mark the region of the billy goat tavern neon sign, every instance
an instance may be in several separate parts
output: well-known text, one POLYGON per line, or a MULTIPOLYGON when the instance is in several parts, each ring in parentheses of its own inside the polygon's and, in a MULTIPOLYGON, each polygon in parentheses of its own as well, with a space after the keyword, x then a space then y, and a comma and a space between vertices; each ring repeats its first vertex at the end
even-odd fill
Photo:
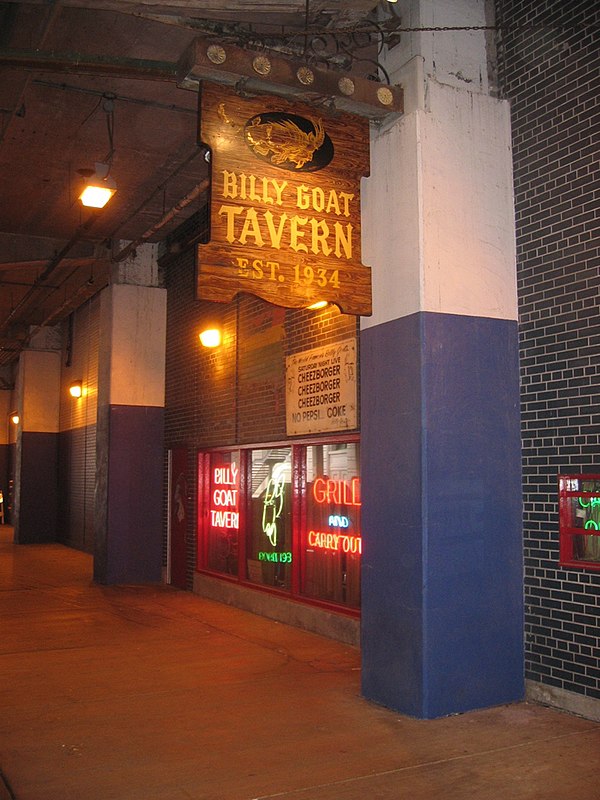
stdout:
POLYGON ((210 509, 210 520, 212 527, 223 529, 239 529, 239 520, 238 501, 239 492, 238 485, 239 467, 233 463, 229 466, 216 467, 213 472, 213 483, 212 502, 213 508, 210 509))

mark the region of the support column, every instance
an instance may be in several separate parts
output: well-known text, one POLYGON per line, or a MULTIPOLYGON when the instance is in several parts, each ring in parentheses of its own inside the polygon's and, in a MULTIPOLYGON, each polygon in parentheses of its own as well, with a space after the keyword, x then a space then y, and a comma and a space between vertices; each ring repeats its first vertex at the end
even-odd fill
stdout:
POLYGON ((22 352, 19 361, 14 397, 16 410, 20 417, 16 432, 13 509, 14 541, 20 544, 52 542, 57 540, 59 397, 60 389, 60 336, 58 330, 53 328, 40 328, 30 336, 30 348, 22 352))
MULTIPOLYGON (((0 388, 0 490, 3 500, 2 509, 5 524, 12 524, 12 517, 9 511, 9 484, 14 456, 16 433, 16 427, 11 421, 11 413, 13 409, 13 393, 11 388, 0 388)), ((8 368, 0 369, 0 385, 11 386, 13 377, 8 372, 8 368)))
MULTIPOLYGON (((523 698, 523 638, 521 502, 516 283, 509 105, 486 95, 487 83, 469 78, 476 73, 473 47, 464 63, 460 54, 468 51, 446 30, 441 54, 436 52, 434 40, 412 39, 412 56, 393 78, 404 85, 408 102, 405 116, 389 129, 373 133, 371 174, 363 193, 363 261, 373 267, 374 315, 362 321, 361 344, 363 584, 362 616, 363 690, 366 698, 419 718, 432 718, 523 698)), ((435 25, 458 25, 457 20, 443 20, 444 2, 403 2, 407 26, 433 24, 426 14, 436 7, 435 25)), ((483 1, 460 1, 462 25, 485 24, 483 1)), ((485 41, 482 33, 480 76, 485 68, 485 41)))
POLYGON ((166 290, 158 288, 156 245, 142 245, 134 256, 115 268, 111 284, 101 296, 96 500, 94 564, 94 579, 104 584, 158 582, 161 578, 162 550, 162 531, 164 396, 166 313, 166 290))

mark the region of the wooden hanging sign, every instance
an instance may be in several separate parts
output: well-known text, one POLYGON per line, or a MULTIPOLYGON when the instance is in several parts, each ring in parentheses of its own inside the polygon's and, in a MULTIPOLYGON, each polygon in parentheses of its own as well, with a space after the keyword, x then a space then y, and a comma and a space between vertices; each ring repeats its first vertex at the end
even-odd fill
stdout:
POLYGON ((205 82, 201 91, 201 141, 211 149, 211 176, 210 243, 198 245, 197 298, 229 303, 238 293, 247 293, 286 308, 304 308, 320 300, 338 305, 345 314, 371 315, 371 269, 361 264, 360 181, 369 171, 369 121, 343 113, 330 116, 317 107, 293 103, 271 95, 243 99, 228 87, 205 82))

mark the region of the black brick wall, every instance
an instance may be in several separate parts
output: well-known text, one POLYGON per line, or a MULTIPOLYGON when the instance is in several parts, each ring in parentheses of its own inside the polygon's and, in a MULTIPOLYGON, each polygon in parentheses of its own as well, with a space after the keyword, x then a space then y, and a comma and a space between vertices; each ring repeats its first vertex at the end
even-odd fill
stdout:
POLYGON ((500 93, 510 100, 512 111, 519 306, 520 312, 526 616, 526 677, 538 682, 600 699, 600 572, 559 568, 559 529, 557 495, 557 474, 600 472, 600 317, 599 236, 600 30, 600 5, 586 0, 496 0, 497 22, 500 26, 498 58, 500 93))
MULTIPOLYGON (((188 503, 187 556, 188 585, 191 586, 196 558, 196 454, 199 449, 240 444, 264 443, 286 439, 285 408, 285 358, 291 354, 358 336, 358 317, 342 315, 335 306, 320 311, 288 310, 274 306, 255 297, 241 296, 229 304, 218 304, 195 299, 195 247, 187 245, 178 255, 164 255, 160 262, 167 293, 166 394, 165 431, 166 450, 184 445, 188 450, 188 485, 190 492, 188 503), (198 335, 204 321, 216 318, 224 331, 223 344, 214 351, 200 346, 198 335)), ((203 240, 206 229, 206 213, 199 213, 190 219, 174 236, 189 242, 203 240)), ((165 250, 173 246, 173 242, 166 242, 165 250)))

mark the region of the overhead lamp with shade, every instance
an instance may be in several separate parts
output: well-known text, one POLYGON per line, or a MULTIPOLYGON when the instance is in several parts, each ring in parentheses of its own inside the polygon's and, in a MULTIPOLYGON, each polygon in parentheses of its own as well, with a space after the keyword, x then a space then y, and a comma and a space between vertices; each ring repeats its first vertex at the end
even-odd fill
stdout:
POLYGON ((99 209, 103 208, 110 200, 117 190, 116 182, 109 174, 110 165, 102 162, 96 162, 95 166, 95 170, 87 169, 79 169, 78 172, 85 180, 85 186, 79 197, 82 204, 86 207, 99 209))

